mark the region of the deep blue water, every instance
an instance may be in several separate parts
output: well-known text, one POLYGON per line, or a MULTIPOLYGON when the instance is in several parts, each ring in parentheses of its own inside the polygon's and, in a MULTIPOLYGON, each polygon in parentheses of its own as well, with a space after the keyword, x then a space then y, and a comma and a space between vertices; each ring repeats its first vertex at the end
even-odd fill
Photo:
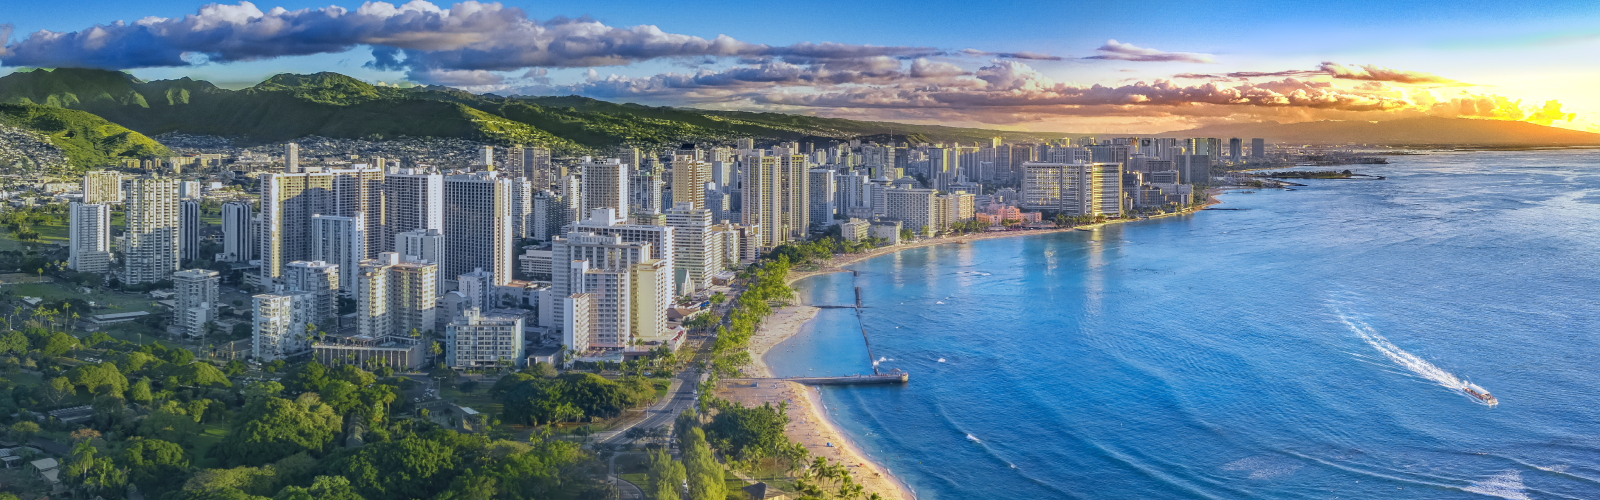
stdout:
MULTIPOLYGON (((1229 192, 1218 209, 1187 216, 1082 231, 915 249, 859 263, 859 278, 843 272, 800 282, 803 302, 850 304, 853 285, 864 288, 866 327, 883 367, 908 370, 912 381, 905 387, 823 388, 824 400, 852 438, 913 488, 922 499, 1177 498, 1600 498, 1600 176, 1600 151, 1435 154, 1392 158, 1393 164, 1355 168, 1388 180, 1311 180, 1296 191, 1229 192), (1493 391, 1502 404, 1489 409, 1453 387, 1466 379, 1493 391)), ((768 361, 779 375, 870 372, 853 310, 823 309, 812 329, 775 348, 768 361)))

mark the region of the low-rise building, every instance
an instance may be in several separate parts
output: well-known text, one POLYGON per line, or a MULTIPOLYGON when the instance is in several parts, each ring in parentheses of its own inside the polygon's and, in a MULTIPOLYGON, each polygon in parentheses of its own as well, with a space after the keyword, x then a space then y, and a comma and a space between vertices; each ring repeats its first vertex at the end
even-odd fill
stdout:
POLYGON ((365 335, 355 335, 348 337, 341 337, 328 342, 319 342, 312 345, 314 360, 331 368, 346 364, 351 364, 367 369, 373 369, 380 366, 387 366, 396 370, 417 370, 427 366, 428 356, 423 339, 398 336, 373 337, 365 335))
POLYGON ((902 227, 902 222, 895 220, 881 220, 872 223, 872 236, 883 240, 885 246, 892 246, 900 244, 900 239, 902 227))
POLYGON ((871 237, 871 222, 856 218, 852 218, 839 224, 841 235, 846 241, 857 242, 871 237))
POLYGON ((492 368, 503 366, 520 366, 525 362, 523 333, 524 323, 524 311, 504 310, 493 310, 482 312, 475 308, 468 308, 461 316, 451 321, 446 328, 445 353, 447 367, 458 369, 492 368))

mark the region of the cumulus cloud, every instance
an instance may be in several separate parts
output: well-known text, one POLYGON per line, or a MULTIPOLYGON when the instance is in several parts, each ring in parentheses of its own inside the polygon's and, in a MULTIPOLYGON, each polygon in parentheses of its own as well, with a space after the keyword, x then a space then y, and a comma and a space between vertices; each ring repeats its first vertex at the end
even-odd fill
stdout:
MULTIPOLYGON (((909 59, 943 54, 944 50, 922 47, 811 43, 777 46, 742 41, 721 35, 711 38, 667 32, 655 26, 612 27, 589 18, 530 19, 521 9, 467 0, 444 9, 424 0, 414 0, 399 6, 384 2, 368 2, 353 11, 337 6, 289 11, 281 7, 263 10, 247 0, 234 5, 210 4, 193 14, 177 18, 148 17, 131 23, 119 21, 72 32, 37 31, 0 49, 0 62, 8 66, 83 67, 114 69, 191 66, 205 62, 223 63, 346 51, 359 46, 372 46, 374 61, 368 65, 374 69, 410 71, 413 80, 433 76, 456 78, 460 71, 519 71, 529 68, 564 68, 624 65, 652 59, 726 57, 784 61, 800 64, 825 63, 882 57, 909 59)), ((488 79, 479 73, 471 79, 488 79)))
POLYGON ((1139 47, 1132 44, 1119 42, 1114 39, 1110 39, 1103 45, 1096 49, 1098 55, 1085 57, 1085 59, 1119 60, 1145 62, 1175 62, 1208 63, 1215 62, 1210 54, 1180 52, 1168 52, 1150 48, 1139 47))

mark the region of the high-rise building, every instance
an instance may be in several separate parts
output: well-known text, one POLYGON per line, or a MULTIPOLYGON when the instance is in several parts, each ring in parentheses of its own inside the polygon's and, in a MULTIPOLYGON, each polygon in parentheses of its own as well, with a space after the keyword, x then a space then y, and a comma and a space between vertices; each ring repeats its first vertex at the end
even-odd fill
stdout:
POLYGON ((180 214, 176 180, 147 176, 129 180, 126 184, 126 219, 124 283, 131 284, 153 283, 169 279, 179 266, 179 232, 180 214))
POLYGON ((618 214, 625 216, 629 213, 629 204, 628 170, 619 160, 610 159, 601 161, 584 161, 582 168, 582 196, 584 204, 584 212, 599 208, 611 208, 616 210, 618 214))
POLYGON ((934 190, 944 191, 948 189, 949 185, 958 181, 957 174, 958 159, 954 148, 931 148, 927 150, 928 158, 928 165, 926 174, 934 190))
POLYGON ((475 172, 468 174, 448 176, 444 182, 445 249, 440 273, 446 289, 453 288, 456 277, 476 269, 483 269, 494 273, 496 284, 501 285, 511 280, 513 273, 513 244, 510 203, 511 183, 492 172, 475 172))
MULTIPOLYGON (((560 298, 560 303, 551 309, 556 312, 551 316, 562 318, 564 322, 557 324, 562 333, 563 345, 567 351, 580 355, 588 352, 591 346, 590 341, 591 326, 589 322, 594 310, 592 302, 593 295, 586 293, 576 293, 560 298)), ((541 318, 545 317, 541 312, 541 318)), ((541 319, 541 325, 545 324, 541 319)))
POLYGON ((109 206, 103 203, 91 204, 72 202, 69 206, 69 255, 68 266, 75 271, 82 272, 104 273, 110 271, 111 255, 111 236, 110 232, 111 218, 109 206))
POLYGON ((498 308, 499 301, 494 292, 496 286, 493 282, 493 274, 482 269, 476 269, 471 272, 465 273, 457 277, 457 291, 467 298, 467 307, 485 310, 498 308))
POLYGON ((180 213, 179 230, 179 247, 181 259, 186 260, 196 260, 199 256, 202 224, 200 220, 200 202, 185 199, 179 202, 180 213))
POLYGON ((515 367, 524 365, 523 317, 519 311, 482 311, 469 307, 464 315, 453 320, 447 325, 445 342, 446 348, 445 357, 447 366, 457 369, 466 369, 500 367, 515 367))
POLYGON ((953 224, 973 220, 976 212, 975 201, 976 195, 960 191, 940 195, 941 205, 945 210, 941 217, 941 226, 947 228, 953 224))
POLYGON ((541 147, 532 147, 523 149, 522 172, 519 176, 528 178, 536 191, 548 189, 558 178, 554 173, 551 161, 551 154, 548 149, 541 147))
POLYGON ((1209 155, 1179 155, 1175 168, 1180 174, 1183 183, 1199 185, 1205 185, 1210 183, 1212 159, 1209 155))
POLYGON ((445 237, 441 231, 434 229, 417 229, 397 234, 394 247, 401 260, 405 262, 422 262, 442 265, 445 237))
POLYGON ((808 218, 814 229, 819 231, 832 224, 838 210, 836 204, 836 194, 835 171, 828 169, 814 169, 807 172, 808 189, 808 218))
POLYGON ((192 337, 204 335, 206 323, 217 320, 217 309, 219 305, 219 272, 203 269, 191 269, 174 273, 173 278, 175 289, 175 307, 172 327, 174 332, 192 337))
POLYGON ((408 168, 385 174, 383 183, 384 201, 384 219, 373 225, 381 226, 382 240, 379 251, 395 251, 396 235, 415 230, 443 230, 443 176, 420 169, 408 168))
POLYGON ((792 154, 778 156, 779 176, 777 180, 780 202, 779 222, 782 228, 787 231, 789 240, 803 240, 808 234, 810 227, 810 213, 808 207, 809 197, 809 185, 807 174, 810 169, 809 162, 804 155, 792 154))
POLYGON ((1230 163, 1238 163, 1241 157, 1242 141, 1238 138, 1229 138, 1229 159, 1230 163))
POLYGON ((1259 159, 1265 157, 1265 143, 1263 138, 1251 138, 1251 158, 1259 159))
POLYGON ((704 192, 705 184, 712 182, 711 164, 703 159, 681 154, 674 157, 672 172, 672 185, 673 207, 686 203, 690 203, 693 209, 705 209, 704 192))
MULTIPOLYGON (((748 156, 745 161, 746 169, 741 191, 741 225, 765 228, 782 228, 781 219, 783 194, 780 190, 780 171, 777 157, 768 156, 748 156)), ((773 248, 789 240, 789 233, 785 231, 764 230, 761 240, 748 242, 760 248, 773 248)))
POLYGON ((299 149, 298 144, 292 142, 285 144, 284 167, 284 173, 302 173, 299 163, 299 149))
POLYGON ((83 179, 83 204, 105 204, 120 203, 124 201, 123 183, 124 177, 122 173, 111 171, 91 171, 86 173, 83 179))
POLYGON ((665 172, 658 172, 653 169, 640 168, 631 172, 629 182, 629 205, 632 211, 629 215, 636 214, 657 214, 662 211, 661 202, 665 183, 663 179, 665 172))
POLYGON ((885 189, 885 218, 901 221, 902 227, 915 233, 930 235, 941 229, 939 225, 940 219, 936 199, 937 191, 930 189, 906 187, 885 189))
POLYGON ((360 213, 355 217, 319 215, 312 215, 311 226, 311 260, 316 261, 324 261, 338 266, 341 293, 350 297, 355 293, 356 277, 354 271, 366 255, 366 240, 363 229, 365 225, 360 213))
MULTIPOLYGON (((651 247, 651 258, 663 260, 670 267, 675 260, 675 228, 668 225, 627 224, 625 220, 607 209, 597 209, 589 214, 590 218, 574 223, 571 230, 589 232, 602 235, 613 235, 620 236, 624 242, 636 242, 649 243, 651 247)), ((668 270, 668 277, 673 276, 673 270, 668 270)))
MULTIPOLYGON (((664 262, 651 258, 651 245, 643 242, 627 242, 617 235, 602 235, 589 232, 575 231, 556 239, 553 246, 553 261, 562 264, 553 272, 552 291, 557 297, 570 297, 579 294, 588 295, 587 331, 562 331, 569 349, 584 343, 591 347, 621 349, 631 346, 634 338, 634 287, 648 287, 656 291, 651 298, 666 299, 653 304, 636 304, 640 307, 659 309, 663 315, 670 304, 672 277, 664 262), (653 264, 649 272, 642 274, 634 272, 639 264, 653 264), (649 281, 635 281, 642 277, 649 281)), ((575 312, 566 307, 555 310, 554 324, 568 328, 577 318, 567 316, 575 312)))
POLYGON ((742 150, 750 150, 754 149, 754 138, 740 138, 735 140, 735 149, 742 150))
POLYGON ((1120 216, 1122 199, 1121 180, 1122 171, 1120 163, 1085 163, 1081 164, 1029 163, 1026 168, 1021 199, 1023 208, 1054 210, 1069 216, 1099 215, 1120 216))
POLYGON ((715 245, 717 239, 711 230, 714 223, 710 210, 693 208, 688 202, 679 204, 666 212, 666 224, 674 228, 674 236, 673 247, 675 272, 682 275, 682 279, 674 278, 675 283, 684 283, 683 289, 687 292, 710 288, 712 276, 723 269, 722 249, 715 245))
POLYGON ((533 185, 527 178, 511 178, 509 184, 511 221, 513 244, 518 244, 522 240, 530 237, 530 227, 533 222, 532 212, 533 202, 533 185))
POLYGON ((617 159, 629 170, 636 170, 641 166, 642 158, 640 152, 637 148, 624 146, 613 149, 613 156, 617 159))
POLYGON ((413 331, 425 335, 436 328, 437 265, 432 263, 402 261, 399 253, 383 252, 378 259, 364 260, 359 267, 356 298, 358 333, 375 338, 390 336, 411 337, 413 331))
POLYGON ((252 205, 248 202, 229 202, 222 205, 222 218, 223 254, 216 260, 226 262, 246 262, 254 258, 253 249, 258 239, 252 230, 254 214, 252 205))
POLYGON ((382 224, 375 220, 384 213, 384 171, 357 164, 358 168, 329 170, 311 169, 302 173, 266 174, 261 177, 260 215, 262 220, 257 249, 261 261, 261 282, 270 283, 281 278, 286 262, 311 259, 311 217, 316 214, 350 217, 364 213, 363 222, 375 227, 363 228, 367 256, 375 255, 374 250, 386 248, 389 243, 383 243, 383 231, 377 230, 382 224))
POLYGON ((316 298, 315 309, 311 312, 310 321, 320 325, 325 330, 335 330, 338 316, 337 302, 339 293, 340 278, 339 267, 335 264, 323 261, 294 261, 285 266, 284 282, 286 290, 312 293, 316 298))
POLYGON ((495 165, 494 158, 493 146, 486 145, 481 147, 481 165, 485 166, 484 170, 494 170, 495 165))
POLYGON ((313 318, 319 309, 319 296, 313 292, 293 291, 253 295, 253 331, 252 354, 256 361, 264 363, 287 358, 309 351, 311 333, 307 329, 317 321, 313 318))

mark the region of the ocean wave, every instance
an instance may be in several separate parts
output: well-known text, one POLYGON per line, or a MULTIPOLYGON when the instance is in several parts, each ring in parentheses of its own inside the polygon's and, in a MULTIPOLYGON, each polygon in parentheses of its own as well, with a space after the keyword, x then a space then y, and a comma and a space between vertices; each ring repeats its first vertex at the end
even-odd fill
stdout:
POLYGON ((1526 491, 1526 487, 1522 480, 1520 471, 1510 470, 1475 483, 1463 489, 1464 491, 1513 500, 1531 500, 1526 491))
POLYGON ((1236 460, 1223 465, 1221 469, 1231 471, 1248 471, 1248 479, 1267 479, 1289 475, 1302 468, 1304 464, 1297 461, 1281 457, 1269 455, 1259 455, 1236 460))

